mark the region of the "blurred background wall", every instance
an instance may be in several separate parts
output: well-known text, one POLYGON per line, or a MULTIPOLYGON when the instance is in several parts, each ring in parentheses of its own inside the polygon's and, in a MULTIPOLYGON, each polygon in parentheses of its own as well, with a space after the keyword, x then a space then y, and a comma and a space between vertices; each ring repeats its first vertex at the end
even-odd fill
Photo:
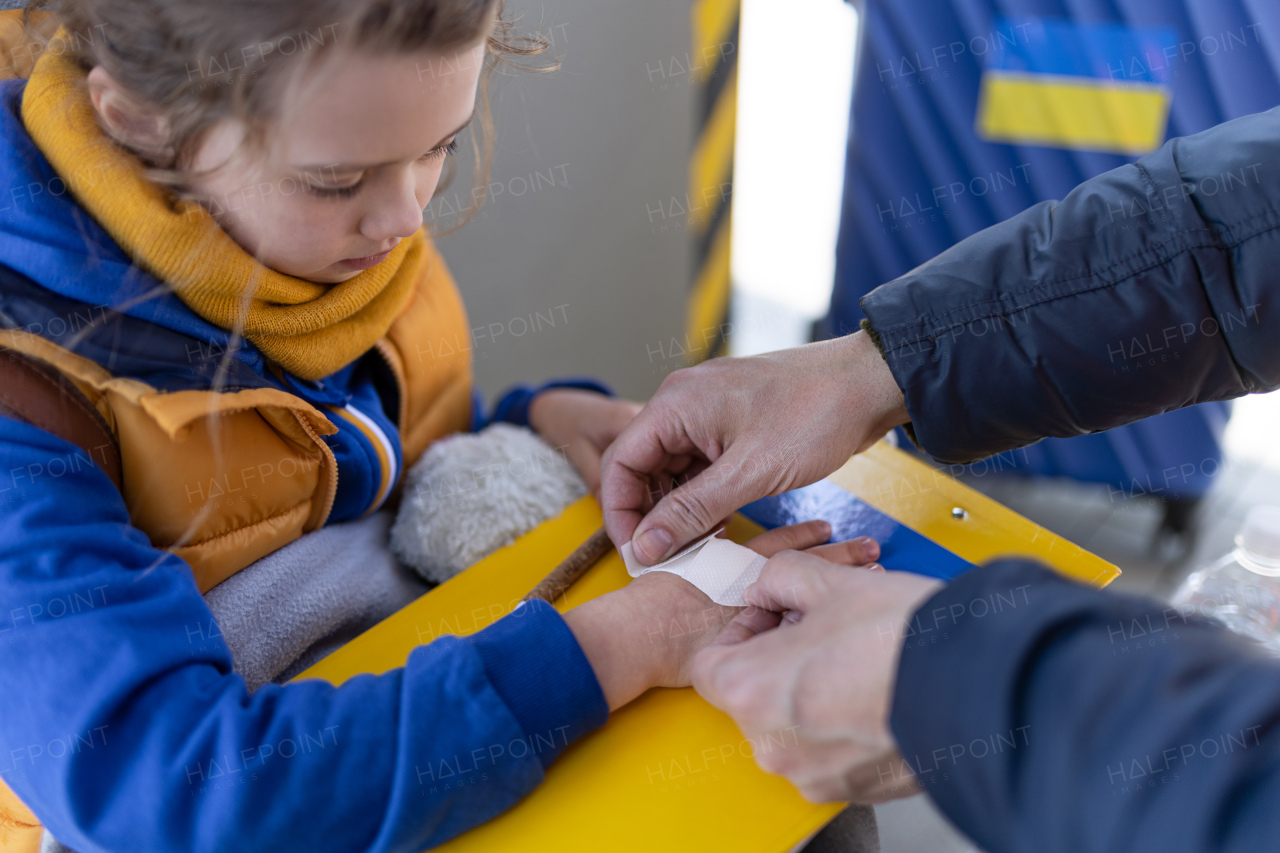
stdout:
MULTIPOLYGON (((700 355, 689 352, 714 329, 688 324, 687 301, 701 262, 696 244, 705 223, 701 193, 690 186, 690 158, 705 119, 701 96, 709 59, 693 46, 691 5, 735 7, 738 3, 692 4, 687 0, 510 0, 508 10, 523 31, 548 40, 561 68, 544 74, 504 70, 491 83, 496 140, 487 200, 473 221, 438 241, 461 287, 472 322, 478 385, 489 399, 511 383, 582 372, 598 376, 632 399, 647 399, 666 375, 700 355)), ((843 0, 806 0, 804 14, 782 0, 744 0, 740 25, 710 40, 710 49, 735 73, 737 145, 733 157, 732 317, 727 320, 729 350, 739 355, 772 350, 808 341, 810 323, 826 312, 832 285, 857 15, 843 0)), ((474 209, 471 180, 472 156, 463 144, 452 183, 437 193, 426 213, 428 224, 445 231, 474 209)))
MULTIPOLYGON (((556 375, 591 374, 613 385, 624 396, 647 398, 671 367, 664 355, 670 340, 682 334, 693 257, 683 218, 672 215, 668 199, 685 195, 694 117, 694 90, 687 67, 690 16, 688 0, 511 0, 508 13, 520 17, 520 30, 542 35, 562 64, 546 75, 507 71, 493 77, 491 92, 497 131, 488 198, 475 220, 438 242, 460 285, 472 323, 478 386, 489 400, 513 381, 539 381, 556 375)), ((462 144, 455 179, 434 198, 425 215, 429 224, 448 228, 471 203, 471 158, 462 144)))

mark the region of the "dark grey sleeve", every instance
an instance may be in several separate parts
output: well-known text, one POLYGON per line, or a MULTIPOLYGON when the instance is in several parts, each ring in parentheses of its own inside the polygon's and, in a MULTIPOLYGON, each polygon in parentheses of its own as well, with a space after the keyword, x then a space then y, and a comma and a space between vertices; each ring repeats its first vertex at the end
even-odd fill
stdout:
POLYGON ((1275 849, 1280 827, 1280 664, 1219 626, 1159 603, 1082 586, 1028 561, 1008 560, 968 571, 927 601, 903 628, 903 644, 890 721, 902 757, 877 768, 885 784, 914 779, 959 828, 989 853, 1042 853, 1204 851, 1227 853, 1275 849))
POLYGON ((1064 437, 1100 431, 1196 403, 1230 398, 1280 387, 1280 113, 1279 109, 1230 122, 1195 136, 1176 139, 1136 163, 1086 181, 1060 202, 1045 202, 965 240, 910 273, 871 292, 861 302, 907 403, 920 446, 942 462, 962 463, 1050 437, 1064 437))

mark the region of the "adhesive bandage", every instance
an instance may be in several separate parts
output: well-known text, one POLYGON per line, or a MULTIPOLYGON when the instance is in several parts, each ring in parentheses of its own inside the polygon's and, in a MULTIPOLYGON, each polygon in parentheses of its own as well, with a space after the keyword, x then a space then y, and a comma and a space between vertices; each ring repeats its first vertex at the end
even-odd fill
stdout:
POLYGON ((717 537, 717 531, 691 544, 668 559, 652 567, 644 567, 636 559, 631 542, 627 542, 619 549, 630 576, 634 578, 653 571, 663 571, 675 574, 691 583, 717 603, 728 606, 745 606, 743 595, 747 587, 757 580, 767 559, 750 549, 729 540, 717 537))

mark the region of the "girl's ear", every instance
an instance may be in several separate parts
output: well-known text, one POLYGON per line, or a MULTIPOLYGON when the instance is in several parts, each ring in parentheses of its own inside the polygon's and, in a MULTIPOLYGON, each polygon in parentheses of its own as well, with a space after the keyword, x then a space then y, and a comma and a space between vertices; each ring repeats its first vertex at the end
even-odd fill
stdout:
POLYGON ((99 121, 105 131, 119 142, 139 153, 157 160, 169 159, 173 153, 168 142, 168 124, 155 109, 142 103, 121 86, 101 65, 90 69, 87 80, 90 98, 99 121))

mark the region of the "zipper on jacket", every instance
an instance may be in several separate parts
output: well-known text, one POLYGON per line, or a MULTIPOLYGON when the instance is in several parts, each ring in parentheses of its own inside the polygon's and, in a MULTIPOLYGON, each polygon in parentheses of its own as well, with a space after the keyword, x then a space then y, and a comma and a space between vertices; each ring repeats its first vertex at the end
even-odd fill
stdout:
POLYGON ((324 500, 323 511, 315 530, 323 527, 332 509, 336 496, 338 477, 338 468, 335 455, 310 424, 309 419, 297 410, 290 409, 308 436, 319 446, 325 458, 329 473, 326 485, 326 495, 324 500))
POLYGON ((375 343, 374 348, 387 365, 397 387, 399 396, 398 403, 398 412, 396 420, 396 428, 401 434, 402 441, 407 424, 405 423, 408 411, 407 384, 401 375, 401 371, 397 367, 397 362, 388 351, 390 346, 384 337, 375 343))

